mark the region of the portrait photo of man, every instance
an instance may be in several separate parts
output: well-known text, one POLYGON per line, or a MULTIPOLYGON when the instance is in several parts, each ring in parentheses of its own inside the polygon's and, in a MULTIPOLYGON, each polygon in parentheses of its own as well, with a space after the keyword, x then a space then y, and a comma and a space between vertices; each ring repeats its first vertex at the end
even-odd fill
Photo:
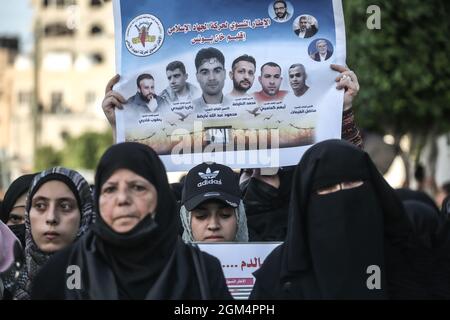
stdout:
POLYGON ((196 73, 196 77, 202 91, 202 95, 193 101, 194 112, 203 112, 205 108, 216 105, 220 105, 225 106, 231 103, 230 99, 225 96, 222 91, 224 87, 226 74, 225 67, 225 57, 221 51, 210 46, 209 48, 201 49, 197 54, 195 58, 196 73))
POLYGON ((288 91, 280 90, 281 83, 283 79, 281 75, 281 67, 277 64, 273 62, 268 62, 261 66, 261 74, 258 78, 262 88, 262 90, 254 93, 254 98, 258 103, 262 103, 268 101, 282 101, 288 91))
POLYGON ((155 82, 154 78, 151 74, 145 73, 139 75, 136 81, 137 87, 137 93, 131 97, 127 100, 127 104, 135 114, 141 114, 159 112, 167 105, 167 101, 163 98, 155 94, 155 82))
POLYGON ((295 20, 293 25, 294 33, 300 38, 309 38, 313 36, 317 33, 318 29, 318 25, 317 21, 314 17, 307 15, 301 15, 295 20))
POLYGON ((247 92, 252 86, 254 82, 255 77, 256 63, 255 59, 251 56, 245 54, 238 57, 233 61, 232 65, 232 69, 229 73, 229 77, 233 82, 233 88, 229 95, 234 98, 239 97, 248 96, 247 92))
POLYGON ((310 57, 314 60, 318 62, 325 61, 329 59, 332 55, 332 48, 329 47, 329 44, 327 40, 323 39, 318 39, 320 40, 317 40, 315 45, 316 51, 312 53, 310 57))
POLYGON ((166 74, 169 86, 160 93, 160 96, 167 101, 171 103, 182 101, 191 101, 200 95, 200 90, 192 84, 187 81, 188 77, 185 66, 182 62, 178 61, 174 61, 169 63, 166 67, 166 74))
POLYGON ((286 1, 282 0, 275 0, 272 7, 273 9, 273 13, 269 12, 269 14, 272 18, 275 21, 280 23, 288 21, 292 16, 292 12, 289 12, 288 8, 288 4, 286 1))
POLYGON ((288 71, 289 77, 289 82, 291 89, 292 87, 293 92, 296 97, 300 97, 304 95, 308 90, 309 88, 306 84, 306 80, 307 76, 306 73, 305 68, 303 64, 297 63, 299 64, 294 64, 290 66, 288 71))

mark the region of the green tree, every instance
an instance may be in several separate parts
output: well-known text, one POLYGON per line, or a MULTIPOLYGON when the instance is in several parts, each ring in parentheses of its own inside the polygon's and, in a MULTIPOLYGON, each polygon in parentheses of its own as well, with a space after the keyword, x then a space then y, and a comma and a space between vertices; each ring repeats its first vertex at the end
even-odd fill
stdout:
POLYGON ((99 159, 104 152, 113 143, 112 134, 109 130, 103 133, 91 132, 86 132, 78 137, 67 137, 65 146, 62 152, 63 162, 65 166, 72 168, 95 169, 99 159))
POLYGON ((55 151, 52 147, 46 146, 39 148, 36 155, 35 169, 39 171, 54 166, 63 166, 75 169, 95 169, 98 162, 101 156, 108 147, 113 144, 112 131, 108 130, 101 133, 88 131, 77 137, 73 137, 69 135, 64 135, 65 145, 61 151, 55 151))
POLYGON ((343 1, 346 23, 347 45, 347 63, 357 74, 362 87, 355 105, 358 123, 361 127, 384 134, 388 133, 393 135, 398 143, 401 137, 406 134, 410 136, 412 143, 411 151, 416 158, 424 143, 437 135, 450 130, 450 41, 448 41, 448 33, 450 29, 450 2, 443 0, 424 1, 420 0, 375 1, 369 0, 343 1), (370 15, 366 11, 370 5, 378 5, 381 10, 381 29, 371 30, 367 28, 366 22, 370 15))
POLYGON ((43 146, 39 148, 38 148, 36 152, 35 159, 35 163, 34 167, 35 171, 41 171, 48 168, 56 166, 60 166, 62 163, 62 157, 61 152, 59 152, 55 150, 50 146, 43 146))

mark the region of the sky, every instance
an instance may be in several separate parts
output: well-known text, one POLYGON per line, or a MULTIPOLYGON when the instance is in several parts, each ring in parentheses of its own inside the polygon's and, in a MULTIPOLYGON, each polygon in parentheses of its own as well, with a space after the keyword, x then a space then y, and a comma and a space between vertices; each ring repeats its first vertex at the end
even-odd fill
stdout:
POLYGON ((20 45, 21 51, 27 51, 31 49, 33 38, 31 30, 32 26, 32 11, 31 0, 16 0, 12 1, 6 0, 1 0, 0 19, 0 36, 20 36, 20 45))

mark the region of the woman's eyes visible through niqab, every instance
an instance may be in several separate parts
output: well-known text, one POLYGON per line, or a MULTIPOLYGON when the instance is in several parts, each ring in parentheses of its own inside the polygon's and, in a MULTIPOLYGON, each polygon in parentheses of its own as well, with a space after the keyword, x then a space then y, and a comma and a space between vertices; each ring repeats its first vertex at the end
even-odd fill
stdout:
POLYGON ((334 193, 342 190, 346 190, 356 188, 363 185, 364 183, 361 179, 357 181, 343 182, 333 185, 322 188, 320 188, 315 192, 319 195, 324 195, 334 193))

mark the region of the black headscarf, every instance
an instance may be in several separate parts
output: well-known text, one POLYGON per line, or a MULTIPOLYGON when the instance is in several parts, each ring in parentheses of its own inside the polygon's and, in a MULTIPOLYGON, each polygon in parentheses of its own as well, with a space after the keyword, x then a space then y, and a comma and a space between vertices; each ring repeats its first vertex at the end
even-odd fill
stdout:
POLYGON ((441 244, 442 242, 442 247, 444 246, 448 248, 450 253, 450 196, 447 196, 444 200, 442 204, 441 215, 442 222, 440 228, 438 232, 438 237, 441 244))
MULTIPOLYGON (((0 206, 0 219, 6 224, 9 219, 12 209, 18 198, 19 198, 28 191, 29 188, 33 179, 36 174, 28 174, 20 177, 13 181, 9 187, 4 197, 3 202, 0 206)), ((14 225, 10 225, 9 227, 17 237, 20 241, 23 248, 25 247, 25 223, 14 225)))
POLYGON ((429 206, 438 213, 439 213, 439 209, 434 201, 429 195, 422 191, 407 189, 409 188, 401 188, 395 190, 398 196, 401 200, 401 201, 414 200, 422 202, 428 205, 429 206))
POLYGON ((172 190, 177 201, 181 201, 182 194, 183 184, 179 182, 175 183, 170 184, 171 190, 172 190))
POLYGON ((279 170, 278 174, 280 181, 280 186, 276 188, 257 178, 252 177, 240 185, 247 217, 247 221, 250 241, 282 241, 286 238, 289 200, 293 170, 279 170))
POLYGON ((435 293, 436 297, 440 299, 444 298, 446 299, 450 299, 450 196, 447 196, 444 200, 442 206, 442 213, 441 217, 442 219, 437 238, 439 243, 439 248, 435 251, 438 251, 436 255, 438 259, 434 259, 439 270, 434 269, 433 272, 436 275, 435 278, 440 280, 438 280, 435 286, 435 293))
POLYGON ((6 224, 9 219, 10 213, 17 199, 27 192, 35 175, 36 174, 27 174, 20 177, 13 181, 6 192, 2 203, 0 213, 1 213, 0 220, 6 224))
POLYGON ((450 196, 447 196, 442 203, 442 209, 441 207, 442 216, 446 219, 450 220, 450 196))
POLYGON ((281 278, 288 278, 300 273, 307 274, 314 279, 311 283, 317 283, 313 286, 306 286, 303 290, 304 297, 319 297, 327 299, 352 298, 358 299, 387 298, 384 247, 386 243, 393 246, 404 244, 410 238, 411 228, 402 205, 392 188, 387 184, 365 152, 347 142, 340 140, 329 140, 317 144, 309 149, 304 155, 296 169, 292 188, 287 237, 284 246, 281 264, 281 278), (334 185, 341 182, 360 181, 365 181, 362 186, 324 195, 319 195, 315 192, 320 188, 334 185), (378 266, 381 271, 381 290, 368 290, 366 282, 369 276, 366 269, 372 265, 378 266))
POLYGON ((95 178, 95 202, 97 206, 98 218, 90 233, 77 245, 70 258, 70 263, 81 265, 83 270, 89 270, 83 274, 88 278, 83 281, 87 286, 83 292, 69 290, 66 294, 68 298, 95 299, 142 299, 146 297, 163 270, 174 258, 172 254, 175 249, 179 224, 175 201, 168 182, 165 169, 157 154, 148 146, 137 143, 120 143, 109 148, 102 157, 98 165, 95 178), (131 230, 125 233, 118 233, 113 230, 103 220, 99 211, 99 197, 102 186, 117 169, 128 169, 144 178, 154 185, 157 192, 157 204, 154 220, 149 214, 131 230))
POLYGON ((404 207, 412 226, 414 234, 416 239, 420 241, 424 247, 428 248, 432 248, 439 247, 436 237, 440 226, 441 220, 437 211, 431 206, 421 201, 415 200, 407 200, 403 201, 404 207))
POLYGON ((406 255, 407 259, 408 268, 403 269, 401 290, 401 298, 414 299, 421 299, 448 298, 450 289, 448 287, 450 274, 449 261, 450 252, 446 246, 445 239, 442 239, 442 234, 443 222, 442 218, 434 208, 420 201, 414 200, 405 200, 403 203, 408 216, 412 224, 414 234, 414 238, 410 241, 409 248, 406 255))

